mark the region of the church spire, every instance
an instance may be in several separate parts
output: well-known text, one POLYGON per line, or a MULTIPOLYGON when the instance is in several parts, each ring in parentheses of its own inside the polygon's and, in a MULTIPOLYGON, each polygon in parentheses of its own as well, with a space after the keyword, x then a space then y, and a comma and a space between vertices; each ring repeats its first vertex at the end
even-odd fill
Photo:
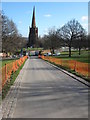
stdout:
POLYGON ((33 12, 32 23, 32 28, 35 28, 36 27, 35 18, 35 7, 34 5, 33 12))
POLYGON ((38 38, 38 27, 36 27, 35 18, 35 7, 33 7, 33 11, 32 20, 31 27, 29 27, 29 36, 28 47, 35 47, 36 46, 36 42, 38 38))

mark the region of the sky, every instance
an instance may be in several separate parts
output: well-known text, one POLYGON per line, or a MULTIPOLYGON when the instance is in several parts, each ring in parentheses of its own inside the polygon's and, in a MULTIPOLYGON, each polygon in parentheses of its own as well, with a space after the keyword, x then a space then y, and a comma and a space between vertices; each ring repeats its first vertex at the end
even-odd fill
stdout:
POLYGON ((31 28, 32 18, 33 8, 35 5, 35 10, 36 26, 38 27, 39 35, 42 36, 45 34, 47 34, 49 29, 55 27, 56 29, 61 27, 69 21, 75 18, 86 30, 87 32, 88 30, 88 2, 2 2, 2 10, 4 11, 5 15, 9 17, 9 19, 12 19, 16 25, 18 29, 20 34, 22 34, 23 37, 28 37, 29 31, 29 25, 31 28))

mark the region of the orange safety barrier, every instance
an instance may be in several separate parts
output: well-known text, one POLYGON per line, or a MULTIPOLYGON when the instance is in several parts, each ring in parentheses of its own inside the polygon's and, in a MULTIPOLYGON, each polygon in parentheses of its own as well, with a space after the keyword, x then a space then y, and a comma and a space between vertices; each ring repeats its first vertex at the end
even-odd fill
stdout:
POLYGON ((15 72, 23 63, 28 58, 27 56, 25 56, 15 61, 4 65, 6 65, 1 68, 1 71, 2 71, 2 75, 0 75, 0 78, 2 78, 2 88, 7 82, 9 82, 12 72, 15 72), (2 76, 2 77, 1 77, 2 76))
POLYGON ((68 60, 69 64, 69 67, 71 70, 75 70, 76 66, 76 62, 78 61, 72 60, 68 60))
POLYGON ((43 56, 39 55, 38 54, 38 58, 41 58, 43 56))
POLYGON ((87 77, 90 77, 90 73, 89 75, 90 71, 90 64, 86 63, 79 62, 75 60, 65 60, 57 58, 54 58, 50 56, 43 56, 45 57, 41 56, 41 58, 48 61, 53 62, 58 65, 60 65, 75 71, 80 74, 87 77))
POLYGON ((76 64, 75 71, 85 76, 89 77, 89 72, 90 72, 88 68, 88 66, 90 66, 88 63, 86 63, 76 62, 76 64))
POLYGON ((2 81, 2 87, 5 83, 7 78, 7 74, 5 74, 6 72, 6 66, 2 67, 2 79, 3 83, 2 81))

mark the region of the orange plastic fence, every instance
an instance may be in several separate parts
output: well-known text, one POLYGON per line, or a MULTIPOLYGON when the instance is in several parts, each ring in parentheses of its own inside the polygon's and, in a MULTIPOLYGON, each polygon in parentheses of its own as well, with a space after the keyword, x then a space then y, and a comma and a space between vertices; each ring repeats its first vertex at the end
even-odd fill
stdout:
POLYGON ((12 72, 15 72, 23 63, 27 59, 27 56, 25 56, 11 63, 9 63, 4 66, 1 68, 1 71, 2 71, 2 75, 0 75, 0 78, 2 78, 2 88, 9 81, 12 73, 12 72), (2 77, 1 77, 2 76, 2 77))
MULTIPOLYGON (((0 92, 2 89, 2 80, 0 79, 0 92)), ((0 78, 3 78, 2 77, 2 69, 0 69, 0 78)))
POLYGON ((89 73, 90 73, 89 69, 88 68, 90 65, 90 64, 78 62, 76 62, 76 64, 75 71, 85 76, 90 77, 89 73))
MULTIPOLYGON (((90 71, 90 64, 86 63, 79 62, 75 60, 66 60, 55 58, 48 56, 41 56, 42 59, 50 61, 50 62, 54 62, 54 63, 65 67, 75 71, 80 74, 84 76, 90 77, 90 73, 89 75, 90 71)), ((40 57, 40 56, 39 55, 39 57, 40 57)))

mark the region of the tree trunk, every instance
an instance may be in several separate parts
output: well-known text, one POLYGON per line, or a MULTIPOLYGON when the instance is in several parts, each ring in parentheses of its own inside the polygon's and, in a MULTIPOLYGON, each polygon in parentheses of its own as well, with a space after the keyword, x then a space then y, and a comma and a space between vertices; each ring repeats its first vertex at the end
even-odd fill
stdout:
POLYGON ((55 53, 53 48, 52 52, 53 50, 53 55, 55 53))
POLYGON ((81 47, 79 47, 79 56, 81 53, 81 47))
POLYGON ((54 48, 52 46, 52 56, 54 53, 54 48))
POLYGON ((71 57, 71 46, 69 46, 69 57, 71 57))

